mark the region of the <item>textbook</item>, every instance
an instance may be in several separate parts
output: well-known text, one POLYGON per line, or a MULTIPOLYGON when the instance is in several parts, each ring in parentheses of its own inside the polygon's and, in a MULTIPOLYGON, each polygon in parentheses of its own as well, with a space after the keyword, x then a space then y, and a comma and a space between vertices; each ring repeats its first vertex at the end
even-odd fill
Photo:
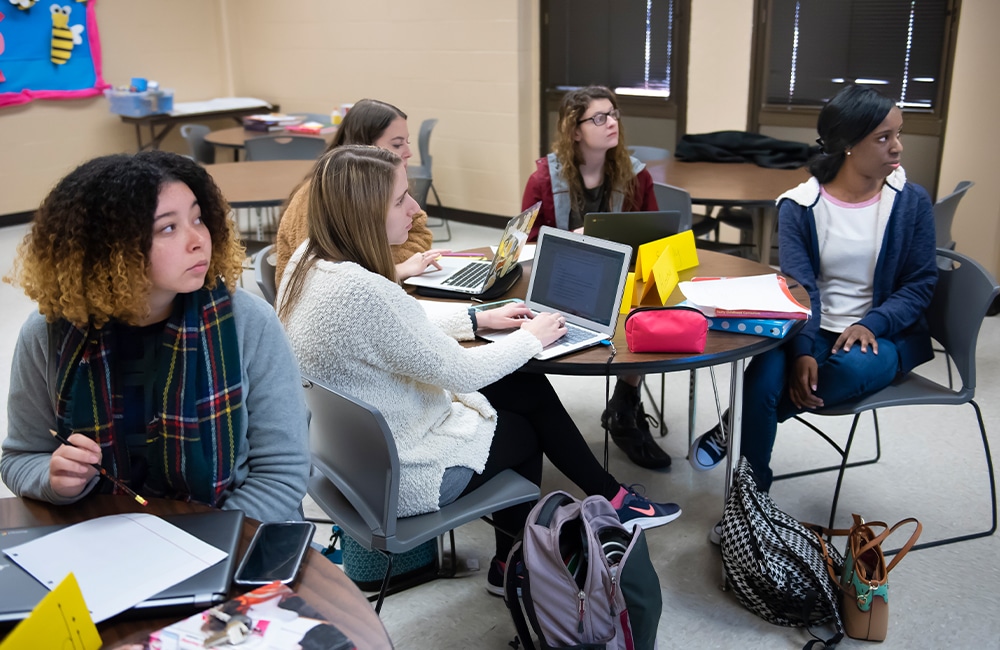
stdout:
POLYGON ((677 305, 698 309, 704 313, 708 321, 708 326, 710 330, 753 335, 780 339, 785 337, 799 319, 777 318, 758 318, 724 317, 707 313, 714 310, 702 308, 685 299, 677 305))
POLYGON ((337 127, 332 125, 315 122, 306 122, 304 123, 285 127, 285 130, 290 133, 312 135, 319 135, 331 133, 336 131, 337 127))
POLYGON ((712 330, 746 334, 774 338, 784 338, 798 320, 794 319, 735 318, 717 316, 708 318, 708 328, 712 330))
POLYGON ((351 650, 357 646, 338 628, 324 619, 315 609, 293 590, 279 582, 272 582, 199 613, 143 636, 138 642, 133 640, 114 646, 118 650, 135 647, 139 644, 148 648, 190 648, 238 646, 270 650, 298 650, 303 647, 330 650, 351 650))

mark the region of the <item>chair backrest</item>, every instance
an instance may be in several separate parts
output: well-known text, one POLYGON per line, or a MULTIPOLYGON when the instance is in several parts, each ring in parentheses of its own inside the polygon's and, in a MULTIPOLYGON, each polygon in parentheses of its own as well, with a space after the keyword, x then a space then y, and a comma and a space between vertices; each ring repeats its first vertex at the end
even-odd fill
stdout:
POLYGON ((975 184, 971 181, 960 181, 953 192, 937 201, 933 207, 936 235, 936 245, 940 248, 954 249, 955 243, 951 235, 953 221, 959 202, 968 190, 975 184))
POLYGON ((421 124, 418 137, 418 149, 420 157, 420 167, 425 169, 428 177, 432 179, 432 158, 429 149, 429 144, 432 130, 439 120, 434 118, 424 120, 421 124))
POLYGON ((627 149, 632 156, 643 162, 660 161, 664 161, 670 159, 670 150, 663 148, 647 146, 628 146, 627 149))
POLYGON ((387 423, 378 409, 332 388, 303 374, 306 403, 311 415, 309 427, 311 452, 313 464, 346 498, 370 528, 373 536, 389 538, 395 535, 400 470, 397 450, 387 423))
POLYGON ((254 259, 255 280, 265 299, 273 306, 276 299, 276 269, 275 265, 270 258, 275 249, 273 244, 264 247, 259 251, 254 259))
POLYGON ((208 126, 197 124, 186 124, 181 126, 180 132, 187 142, 191 157, 197 162, 204 164, 213 164, 215 161, 215 146, 205 141, 205 136, 211 131, 208 126))
POLYGON ((938 280, 932 300, 926 312, 932 337, 938 341, 953 361, 960 376, 965 390, 974 391, 976 383, 975 364, 977 341, 981 326, 989 307, 1000 293, 1000 287, 992 274, 970 257, 945 248, 938 248, 937 255, 950 261, 946 268, 939 267, 938 280))
POLYGON ((321 155, 327 146, 324 139, 310 136, 292 135, 271 135, 246 139, 245 143, 246 159, 253 161, 282 160, 315 160, 321 155))
POLYGON ((653 182, 653 188, 658 208, 662 211, 676 211, 680 212, 679 233, 692 228, 692 203, 690 195, 686 190, 665 184, 653 182))
POLYGON ((428 195, 432 180, 426 170, 421 166, 407 167, 407 173, 409 184, 409 193, 419 205, 421 209, 426 210, 426 206, 428 195))

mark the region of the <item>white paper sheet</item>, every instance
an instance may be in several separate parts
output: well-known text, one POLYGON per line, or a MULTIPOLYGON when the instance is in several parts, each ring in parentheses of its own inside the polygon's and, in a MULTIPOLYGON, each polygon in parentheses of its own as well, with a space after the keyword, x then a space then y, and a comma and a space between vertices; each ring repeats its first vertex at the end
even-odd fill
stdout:
POLYGON ((235 110, 260 107, 269 111, 271 104, 267 101, 255 98, 237 97, 225 97, 193 102, 174 103, 171 115, 186 115, 228 110, 235 110))
POLYGON ((810 310, 790 299, 781 288, 776 274, 680 282, 678 286, 680 290, 687 299, 700 307, 733 311, 794 312, 809 314, 810 310))
POLYGON ((70 572, 74 573, 94 622, 100 622, 139 603, 221 561, 228 554, 153 515, 138 512, 101 517, 67 527, 40 538, 5 550, 9 557, 51 590, 70 572))
MULTIPOLYGON (((536 244, 532 243, 525 243, 518 257, 518 262, 523 262, 533 260, 535 254, 536 244)), ((490 246, 491 250, 495 256, 496 255, 498 246, 490 246)))

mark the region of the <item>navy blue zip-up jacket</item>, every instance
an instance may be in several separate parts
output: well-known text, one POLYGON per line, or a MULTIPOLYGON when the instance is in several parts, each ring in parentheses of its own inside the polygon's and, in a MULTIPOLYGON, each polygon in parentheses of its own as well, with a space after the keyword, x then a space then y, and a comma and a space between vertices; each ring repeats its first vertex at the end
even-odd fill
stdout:
MULTIPOLYGON (((874 274, 873 291, 873 307, 858 322, 879 338, 887 338, 897 346, 900 358, 900 372, 905 373, 933 357, 925 311, 930 303, 937 280, 935 232, 931 201, 923 187, 907 182, 902 168, 898 168, 884 183, 878 209, 880 218, 888 211, 886 227, 874 274)), ((781 271, 799 282, 807 291, 811 302, 812 316, 800 332, 789 342, 792 358, 811 354, 815 337, 820 327, 821 296, 816 281, 820 267, 818 236, 813 209, 820 196, 818 179, 811 179, 779 197, 779 252, 781 271)))

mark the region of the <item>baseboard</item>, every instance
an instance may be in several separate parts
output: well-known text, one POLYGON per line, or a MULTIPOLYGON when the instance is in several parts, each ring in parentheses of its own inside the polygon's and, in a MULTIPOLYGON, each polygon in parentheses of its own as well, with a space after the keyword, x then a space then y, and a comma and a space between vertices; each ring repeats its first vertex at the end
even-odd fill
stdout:
POLYGON ((27 212, 22 212, 0 215, 0 227, 12 226, 25 224, 31 222, 34 216, 34 211, 25 211, 27 212))

